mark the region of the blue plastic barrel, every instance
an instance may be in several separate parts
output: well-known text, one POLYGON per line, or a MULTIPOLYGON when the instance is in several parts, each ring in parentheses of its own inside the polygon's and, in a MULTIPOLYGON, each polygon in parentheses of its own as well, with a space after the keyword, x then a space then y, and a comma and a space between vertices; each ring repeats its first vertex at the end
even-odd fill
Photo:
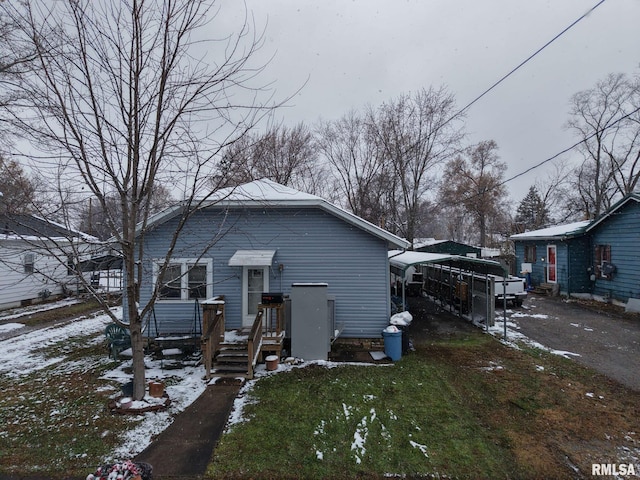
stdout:
POLYGON ((389 332, 386 329, 382 331, 382 335, 384 340, 384 350, 385 354, 394 361, 400 360, 402 353, 402 331, 389 332))

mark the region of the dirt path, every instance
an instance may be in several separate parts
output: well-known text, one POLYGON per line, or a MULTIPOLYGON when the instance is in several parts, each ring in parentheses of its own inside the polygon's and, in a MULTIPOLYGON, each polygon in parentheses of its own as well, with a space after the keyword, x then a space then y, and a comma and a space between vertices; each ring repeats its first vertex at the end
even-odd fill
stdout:
POLYGON ((576 301, 568 301, 558 298, 530 295, 522 309, 513 310, 509 317, 519 325, 521 333, 547 347, 572 353, 575 360, 635 390, 640 391, 640 319, 612 312, 596 311, 576 301))

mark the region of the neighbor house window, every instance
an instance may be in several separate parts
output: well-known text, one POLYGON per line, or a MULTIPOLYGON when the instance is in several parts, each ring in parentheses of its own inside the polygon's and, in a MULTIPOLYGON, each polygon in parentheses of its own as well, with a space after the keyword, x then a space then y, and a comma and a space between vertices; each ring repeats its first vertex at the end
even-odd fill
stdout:
POLYGON ((24 273, 28 274, 32 274, 34 271, 34 254, 32 253, 26 253, 24 256, 23 261, 24 269, 24 273))
POLYGON ((75 275, 76 271, 76 263, 74 258, 72 255, 68 255, 67 258, 67 276, 71 276, 75 275))
POLYGON ((536 246, 534 245, 525 245, 524 248, 524 262, 527 263, 535 263, 536 261, 536 246))
POLYGON ((605 278, 609 279, 612 278, 612 274, 611 253, 611 245, 596 245, 595 250, 595 264, 596 276, 599 278, 605 278))
MULTIPOLYGON (((168 301, 172 300, 183 301, 209 298, 213 296, 212 281, 212 260, 204 260, 196 261, 192 259, 175 259, 168 266, 166 270, 159 289, 159 299, 168 301)), ((154 279, 157 283, 161 264, 157 263, 155 265, 154 279)))

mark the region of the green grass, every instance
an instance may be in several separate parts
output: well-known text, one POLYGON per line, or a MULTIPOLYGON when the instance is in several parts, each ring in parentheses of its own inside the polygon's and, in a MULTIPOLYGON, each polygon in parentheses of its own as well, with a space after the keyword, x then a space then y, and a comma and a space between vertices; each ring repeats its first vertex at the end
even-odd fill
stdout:
MULTIPOLYGON (((253 382, 244 411, 245 421, 235 425, 222 437, 208 469, 207 478, 305 478, 314 479, 381 478, 388 474, 422 478, 572 478, 576 476, 564 460, 568 458, 586 473, 594 461, 621 462, 620 447, 640 455, 640 451, 629 432, 640 432, 640 396, 567 359, 534 349, 518 350, 504 346, 487 334, 471 332, 443 340, 433 338, 391 366, 342 365, 334 368, 310 366, 268 376, 253 382)), ((0 475, 46 474, 47 478, 83 478, 118 447, 121 439, 136 423, 130 418, 110 414, 106 404, 119 386, 100 377, 115 364, 107 358, 101 331, 47 346, 42 359, 65 359, 32 374, 0 375, 0 475)))
MULTIPOLYGON (((100 306, 96 300, 89 300, 88 301, 75 303, 59 307, 27 314, 12 320, 14 322, 18 322, 27 326, 37 326, 49 322, 64 319, 68 319, 93 313, 99 310, 100 306)), ((3 313, 9 314, 14 311, 8 311, 3 313)), ((2 320, 1 315, 0 320, 2 320)))
POLYGON ((570 360, 536 350, 522 351, 503 346, 492 337, 478 332, 446 340, 433 340, 391 366, 368 366, 346 365, 334 368, 311 366, 259 379, 248 392, 242 422, 234 425, 220 440, 208 469, 207 478, 300 478, 317 479, 384 478, 390 475, 408 478, 575 478, 575 472, 567 461, 587 472, 596 458, 615 458, 621 445, 636 449, 635 443, 625 438, 627 432, 639 430, 638 394, 628 391, 570 360), (595 385, 606 401, 595 401, 586 395, 595 385))
POLYGON ((390 474, 414 476, 452 472, 465 477, 489 476, 494 478, 507 476, 516 466, 509 450, 500 446, 508 443, 505 437, 496 441, 495 434, 483 427, 449 379, 454 372, 444 370, 416 355, 412 355, 389 367, 346 366, 330 369, 319 367, 299 369, 260 380, 250 395, 260 401, 245 406, 245 414, 249 421, 236 425, 225 435, 217 448, 209 474, 217 478, 237 477, 282 478, 353 478, 357 476, 375 477, 390 474))
POLYGON ((25 475, 46 473, 48 478, 58 478, 72 476, 83 478, 118 446, 120 435, 133 427, 130 419, 123 416, 112 415, 106 407, 110 397, 119 387, 100 377, 115 365, 107 357, 102 333, 79 337, 75 337, 66 342, 48 346, 43 353, 43 360, 61 358, 65 359, 46 368, 26 374, 0 375, 0 417, 0 474, 18 474, 25 475))

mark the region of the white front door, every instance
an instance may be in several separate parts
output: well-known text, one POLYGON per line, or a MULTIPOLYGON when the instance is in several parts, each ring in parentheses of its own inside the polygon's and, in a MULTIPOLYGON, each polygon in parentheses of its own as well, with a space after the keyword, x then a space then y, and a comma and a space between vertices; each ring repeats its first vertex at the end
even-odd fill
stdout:
POLYGON ((254 322, 257 311, 257 307, 261 302, 261 296, 263 292, 268 292, 269 286, 269 267, 257 267, 245 266, 243 269, 242 304, 243 326, 251 326, 254 322))

